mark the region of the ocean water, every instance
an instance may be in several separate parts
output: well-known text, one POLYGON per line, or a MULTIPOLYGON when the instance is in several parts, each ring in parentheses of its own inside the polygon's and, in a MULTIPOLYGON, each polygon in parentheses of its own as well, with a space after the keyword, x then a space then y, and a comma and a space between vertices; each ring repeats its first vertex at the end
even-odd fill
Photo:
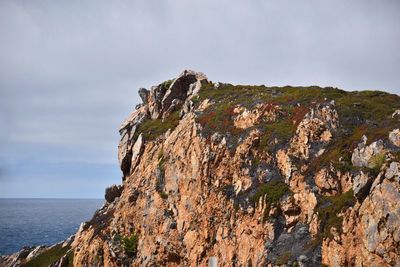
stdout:
POLYGON ((105 200, 99 199, 0 199, 0 255, 4 255, 13 253, 19 250, 24 246, 29 246, 45 244, 50 245, 61 241, 75 233, 79 227, 81 222, 89 220, 92 216, 96 209, 100 208, 105 200))

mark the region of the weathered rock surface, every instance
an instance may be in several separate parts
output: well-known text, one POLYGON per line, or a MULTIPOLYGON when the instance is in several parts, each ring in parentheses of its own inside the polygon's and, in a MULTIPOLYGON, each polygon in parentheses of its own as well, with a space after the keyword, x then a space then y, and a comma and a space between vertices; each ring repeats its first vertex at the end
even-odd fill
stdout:
MULTIPOLYGON (((229 84, 209 82, 204 74, 192 71, 185 71, 175 79, 153 86, 150 90, 140 89, 139 94, 143 102, 120 127, 121 140, 118 147, 118 156, 123 175, 122 186, 111 186, 106 192, 106 204, 96 212, 91 220, 82 224, 71 244, 74 266, 207 266, 209 262, 218 262, 218 266, 319 266, 323 264, 331 266, 400 266, 400 160, 396 143, 397 115, 392 117, 393 110, 400 108, 400 98, 380 93, 347 92, 332 88, 316 88, 237 86, 229 84), (356 99, 357 103, 348 102, 349 98, 356 99)), ((62 266, 69 258, 64 254, 55 264, 62 266)))
POLYGON ((392 131, 389 134, 389 140, 395 145, 399 147, 400 147, 400 129, 396 129, 392 131))
POLYGON ((384 147, 383 142, 384 141, 380 140, 374 142, 369 145, 367 145, 367 137, 364 135, 361 142, 359 143, 357 148, 353 152, 351 160, 353 165, 359 167, 367 167, 374 163, 370 160, 374 157, 372 156, 377 156, 384 153, 384 147))
POLYGON ((318 104, 316 108, 311 108, 297 128, 296 133, 291 142, 291 154, 292 154, 302 159, 308 159, 322 153, 324 147, 330 140, 334 132, 337 128, 339 124, 339 120, 337 112, 334 107, 335 106, 334 101, 330 103, 318 104))
POLYGON ((26 262, 27 261, 33 258, 43 252, 46 248, 46 246, 38 246, 34 247, 25 247, 21 250, 11 255, 7 256, 0 256, 0 266, 20 266, 26 262))
POLYGON ((253 126, 258 124, 262 121, 267 122, 271 122, 276 120, 280 113, 279 106, 275 105, 265 104, 257 104, 253 110, 249 110, 244 107, 240 106, 235 107, 233 112, 237 115, 234 120, 234 124, 236 128, 245 129, 253 126))

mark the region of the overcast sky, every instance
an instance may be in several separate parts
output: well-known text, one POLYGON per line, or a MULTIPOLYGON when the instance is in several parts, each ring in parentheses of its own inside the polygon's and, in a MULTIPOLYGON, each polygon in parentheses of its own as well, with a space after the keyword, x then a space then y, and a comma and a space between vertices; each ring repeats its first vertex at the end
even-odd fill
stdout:
POLYGON ((332 1, 205 0, 197 1, 180 0, 106 1, 40 1, 2 0, 0 4, 0 197, 66 197, 101 198, 107 185, 122 181, 117 161, 118 127, 139 101, 137 91, 139 87, 149 87, 179 74, 183 69, 188 68, 204 72, 211 80, 245 84, 334 86, 349 90, 379 89, 400 94, 400 1, 389 1, 332 1))

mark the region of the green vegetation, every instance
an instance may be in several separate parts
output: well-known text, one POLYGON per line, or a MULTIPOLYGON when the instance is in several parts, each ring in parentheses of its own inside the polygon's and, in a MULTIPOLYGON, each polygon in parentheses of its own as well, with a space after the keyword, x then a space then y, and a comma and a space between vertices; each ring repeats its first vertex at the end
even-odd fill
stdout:
POLYGON ((203 114, 199 116, 198 121, 206 131, 212 132, 216 132, 236 134, 241 132, 241 130, 235 127, 233 123, 233 110, 235 105, 231 102, 221 102, 214 105, 205 110, 203 114))
POLYGON ((360 168, 353 166, 351 162, 351 155, 354 149, 360 141, 362 136, 365 132, 364 127, 356 127, 350 134, 346 134, 336 137, 329 145, 326 150, 321 156, 316 158, 311 164, 311 168, 309 168, 309 172, 314 172, 315 169, 328 166, 329 163, 333 162, 336 168, 343 171, 349 171, 361 169, 360 168), (339 163, 339 158, 341 160, 339 163))
MULTIPOLYGON (((194 102, 198 103, 207 98, 211 99, 216 103, 207 109, 200 116, 198 121, 209 130, 236 134, 241 131, 234 128, 232 117, 232 112, 235 105, 239 104, 248 108, 252 108, 256 103, 266 103, 282 105, 283 110, 285 114, 275 122, 266 125, 263 129, 266 136, 261 139, 261 147, 267 147, 268 141, 273 136, 285 141, 291 137, 297 125, 308 111, 310 107, 326 100, 335 100, 337 109, 341 120, 348 128, 357 130, 360 137, 365 133, 368 137, 375 138, 387 133, 388 125, 381 131, 362 124, 358 125, 350 120, 355 118, 360 120, 360 122, 370 121, 378 123, 384 122, 386 118, 391 115, 395 108, 400 106, 398 97, 393 95, 377 91, 348 92, 334 88, 321 88, 316 86, 306 87, 273 87, 238 85, 229 85, 216 89, 210 82, 209 84, 204 85, 198 96, 194 102)), ((373 128, 382 128, 374 126, 373 128)), ((339 155, 342 153, 335 153, 339 155)))
POLYGON ((291 251, 286 251, 284 252, 277 258, 275 263, 278 265, 283 265, 288 263, 292 255, 291 251))
POLYGON ((145 140, 150 141, 155 139, 162 134, 163 134, 169 129, 173 130, 179 123, 179 112, 175 111, 162 121, 161 119, 151 120, 153 119, 147 119, 140 124, 138 129, 135 134, 133 140, 136 140, 140 133, 143 133, 143 136, 145 140))
POLYGON ((162 199, 167 199, 168 198, 168 194, 163 191, 158 191, 159 194, 162 199))
POLYGON ((372 156, 369 162, 370 164, 372 174, 376 175, 375 176, 379 174, 381 168, 385 161, 386 155, 386 154, 387 153, 383 152, 372 156))
POLYGON ((280 199, 284 196, 284 195, 292 193, 291 192, 288 186, 282 181, 278 180, 274 180, 269 182, 258 187, 258 188, 256 192, 250 199, 251 203, 255 206, 258 202, 260 198, 265 196, 266 200, 265 201, 266 207, 264 215, 264 220, 266 219, 269 213, 271 206, 274 205, 278 204, 280 199))
MULTIPOLYGON (((305 87, 294 87, 290 86, 280 87, 274 87, 239 85, 226 85, 215 89, 213 83, 203 85, 198 97, 194 99, 196 104, 207 98, 211 99, 215 104, 206 109, 198 118, 198 122, 202 124, 206 132, 212 133, 216 131, 223 133, 228 132, 234 135, 244 132, 234 127, 232 110, 238 104, 250 109, 259 103, 280 104, 284 112, 276 122, 262 124, 257 126, 264 134, 260 141, 260 149, 268 149, 271 138, 278 138, 279 142, 284 144, 293 134, 298 124, 311 107, 327 100, 335 100, 341 126, 337 132, 332 144, 318 162, 317 166, 325 165, 331 162, 338 163, 340 156, 349 159, 349 154, 360 140, 361 136, 365 134, 370 142, 387 136, 387 132, 395 128, 396 121, 390 119, 391 113, 400 107, 400 100, 398 96, 380 91, 374 91, 348 92, 332 87, 323 88, 315 86, 305 87)), ((346 169, 350 167, 346 162, 342 162, 341 168, 346 169)))
MULTIPOLYGON (((319 103, 334 100, 339 115, 340 127, 335 133, 332 141, 324 154, 317 158, 313 163, 314 168, 308 168, 310 173, 333 162, 338 168, 344 171, 349 171, 353 170, 350 159, 352 151, 360 140, 362 135, 367 135, 369 143, 380 138, 387 138, 387 133, 396 127, 397 121, 390 119, 391 114, 400 107, 400 98, 395 95, 378 91, 347 92, 339 89, 330 87, 322 88, 317 86, 301 87, 286 86, 282 87, 274 87, 242 85, 226 85, 216 88, 212 82, 203 85, 198 96, 191 98, 197 108, 204 99, 211 99, 214 103, 200 114, 196 119, 203 127, 205 135, 210 135, 217 131, 223 134, 229 133, 232 138, 237 140, 251 130, 256 128, 263 132, 259 145, 259 150, 274 151, 273 139, 277 138, 280 145, 285 144, 294 133, 297 126, 311 107, 315 107, 319 103), (234 125, 233 120, 234 116, 233 111, 234 107, 239 104, 250 109, 261 103, 281 106, 281 111, 276 121, 272 122, 263 122, 247 130, 238 129, 234 125)), ((153 140, 170 129, 174 129, 179 124, 179 111, 172 113, 165 121, 147 119, 140 125, 136 134, 142 132, 146 140, 153 140)), ((168 88, 174 80, 168 80, 161 84, 168 88)))
POLYGON ((159 152, 158 157, 158 170, 159 174, 156 179, 156 190, 159 194, 162 199, 166 199, 168 198, 168 194, 167 193, 163 191, 164 183, 164 175, 165 177, 164 170, 164 166, 165 162, 163 149, 162 148, 159 152))
POLYGON ((266 196, 266 201, 271 204, 276 204, 280 199, 282 197, 286 194, 290 192, 288 185, 287 185, 282 181, 278 180, 274 180, 269 182, 258 187, 257 191, 250 199, 252 203, 257 203, 261 197, 266 196))
POLYGON ((163 170, 165 161, 164 158, 164 153, 162 148, 159 152, 158 157, 158 166, 161 170, 162 168, 163 170))
POLYGON ((168 89, 170 87, 174 80, 173 79, 170 79, 165 81, 161 84, 165 89, 168 89))
MULTIPOLYGON (((63 248, 61 244, 59 244, 35 257, 26 263, 21 266, 28 267, 43 267, 48 266, 54 263, 64 256, 70 249, 69 245, 63 248)), ((71 251, 68 255, 68 262, 69 266, 72 266, 72 261, 70 264, 70 259, 73 260, 73 254, 71 251)))
POLYGON ((282 118, 284 119, 279 119, 275 122, 268 124, 265 125, 263 139, 262 137, 262 142, 260 142, 260 146, 261 149, 266 148, 269 146, 263 147, 261 145, 265 145, 266 141, 264 140, 270 140, 274 137, 278 138, 279 141, 284 142, 288 141, 295 131, 295 127, 293 123, 288 119, 286 118, 282 118))
POLYGON ((237 212, 240 210, 240 205, 238 203, 234 203, 233 208, 234 206, 234 211, 237 212))
POLYGON ((73 267, 74 252, 72 250, 68 252, 67 255, 68 263, 68 267, 73 267))
POLYGON ((345 208, 347 208, 353 205, 355 201, 353 194, 353 190, 350 190, 345 193, 335 196, 322 196, 320 200, 317 208, 318 216, 321 221, 322 237, 332 237, 330 230, 334 226, 340 233, 342 228, 342 218, 337 215, 345 208))
POLYGON ((121 238, 123 248, 125 252, 128 256, 135 256, 137 252, 139 237, 134 231, 130 236, 125 236, 121 238))

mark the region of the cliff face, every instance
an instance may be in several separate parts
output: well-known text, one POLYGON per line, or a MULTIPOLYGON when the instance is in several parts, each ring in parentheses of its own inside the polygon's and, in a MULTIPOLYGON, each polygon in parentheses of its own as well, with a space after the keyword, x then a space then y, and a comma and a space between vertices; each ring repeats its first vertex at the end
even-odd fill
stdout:
POLYGON ((96 263, 108 266, 127 265, 206 265, 213 256, 220 266, 250 266, 291 264, 315 266, 321 263, 332 266, 357 265, 400 265, 400 221, 399 118, 395 111, 400 107, 400 97, 380 92, 346 92, 332 88, 270 88, 262 86, 235 86, 228 84, 212 83, 201 73, 185 71, 178 78, 139 92, 143 102, 123 124, 120 130, 119 158, 124 176, 120 195, 101 209, 92 220, 81 229, 73 243, 75 264, 96 263), (123 240, 137 236, 137 248, 130 254, 123 240))
POLYGON ((106 192, 106 203, 94 216, 92 220, 82 225, 72 244, 69 258, 75 266, 205 266, 210 262, 217 262, 218 266, 318 266, 322 264, 333 266, 400 266, 400 97, 377 91, 347 92, 333 88, 297 87, 236 86, 208 81, 204 74, 186 70, 174 80, 165 82, 148 90, 140 88, 139 93, 143 101, 120 128, 121 140, 118 149, 123 179, 122 185, 110 187, 106 192))

